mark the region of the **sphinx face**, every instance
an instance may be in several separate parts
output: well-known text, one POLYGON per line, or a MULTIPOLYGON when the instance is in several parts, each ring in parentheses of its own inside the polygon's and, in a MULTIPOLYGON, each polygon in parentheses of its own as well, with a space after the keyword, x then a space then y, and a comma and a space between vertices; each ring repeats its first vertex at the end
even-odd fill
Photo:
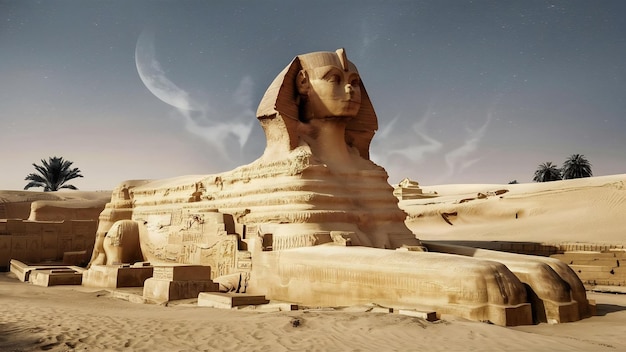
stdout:
POLYGON ((333 65, 326 65, 328 66, 317 67, 306 70, 309 84, 307 104, 307 108, 310 113, 309 118, 320 119, 337 117, 350 118, 355 117, 360 109, 361 101, 360 79, 358 72, 351 70, 345 70, 340 67, 333 65))

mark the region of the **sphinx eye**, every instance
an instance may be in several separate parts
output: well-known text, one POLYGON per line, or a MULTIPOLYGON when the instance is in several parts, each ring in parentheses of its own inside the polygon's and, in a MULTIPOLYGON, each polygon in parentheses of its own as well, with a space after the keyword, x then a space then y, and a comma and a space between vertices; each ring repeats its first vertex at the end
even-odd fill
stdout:
POLYGON ((341 80, 341 78, 336 74, 331 74, 326 77, 326 79, 327 81, 332 83, 339 84, 341 80))
POLYGON ((353 87, 356 86, 360 85, 360 79, 356 78, 355 78, 351 80, 350 83, 353 87))

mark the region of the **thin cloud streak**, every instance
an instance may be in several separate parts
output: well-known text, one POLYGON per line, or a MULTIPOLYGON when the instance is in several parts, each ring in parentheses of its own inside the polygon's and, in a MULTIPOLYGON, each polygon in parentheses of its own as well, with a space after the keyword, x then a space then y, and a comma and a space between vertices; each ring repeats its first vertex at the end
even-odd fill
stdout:
POLYGON ((202 105, 195 103, 188 92, 179 87, 168 78, 155 56, 154 43, 154 33, 145 30, 138 38, 136 49, 136 65, 139 76, 146 87, 153 95, 163 102, 175 108, 170 116, 182 120, 186 131, 192 135, 200 138, 210 146, 212 150, 216 152, 221 159, 220 164, 227 164, 231 167, 240 164, 244 161, 242 151, 250 136, 254 121, 249 117, 254 115, 252 107, 254 83, 250 76, 244 76, 241 80, 232 97, 233 104, 216 107, 209 103, 202 105))
POLYGON ((485 135, 492 118, 492 114, 488 113, 486 121, 480 128, 473 130, 468 127, 466 129, 467 137, 461 146, 445 154, 444 158, 448 168, 446 172, 442 177, 444 180, 460 173, 481 160, 481 157, 470 159, 471 155, 476 152, 481 141, 485 135))

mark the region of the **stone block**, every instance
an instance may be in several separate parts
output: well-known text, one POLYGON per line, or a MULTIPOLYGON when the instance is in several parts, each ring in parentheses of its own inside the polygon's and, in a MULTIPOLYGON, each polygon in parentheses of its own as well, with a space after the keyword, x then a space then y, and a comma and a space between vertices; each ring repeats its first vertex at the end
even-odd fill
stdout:
POLYGON ((36 272, 52 272, 55 274, 62 274, 70 272, 77 272, 80 274, 84 269, 75 266, 51 265, 33 265, 35 266, 28 265, 18 260, 13 259, 10 263, 10 271, 17 276, 20 281, 25 282, 31 281, 30 278, 31 275, 36 272))
POLYGON ((182 265, 180 266, 155 266, 153 276, 156 279, 175 281, 184 281, 191 280, 196 281, 211 280, 211 266, 193 265, 182 265))
MULTIPOLYGON (((544 300, 543 303, 545 310, 546 317, 546 322, 550 324, 554 324, 570 322, 577 321, 581 319, 580 314, 578 308, 578 304, 575 300, 567 303, 555 302, 544 300)), ((543 322, 543 318, 539 320, 543 322)))
POLYGON ((420 311, 414 310, 400 309, 399 311, 398 309, 398 314, 403 315, 420 318, 429 321, 434 321, 438 320, 436 313, 437 312, 431 311, 420 311))
POLYGON ((179 281, 175 281, 152 278, 148 278, 144 284, 143 297, 147 300, 157 302, 165 302, 175 300, 194 298, 198 297, 199 293, 204 292, 215 292, 219 290, 219 285, 209 280, 193 281, 195 280, 179 281))
POLYGON ((17 276, 17 277, 20 281, 24 282, 28 281, 28 278, 30 274, 30 270, 28 270, 29 266, 18 260, 14 259, 10 260, 10 272, 17 276))
POLYGON ((29 278, 29 282, 35 285, 49 287, 47 286, 66 285, 81 285, 82 281, 82 273, 71 269, 56 269, 54 270, 36 270, 32 272, 29 278))
POLYGON ((116 288, 127 287, 142 287, 147 279, 153 276, 153 267, 135 267, 115 265, 93 265, 83 273, 82 285, 90 287, 116 288))
POLYGON ((202 292, 198 296, 198 306, 228 309, 239 306, 258 305, 268 304, 270 302, 262 295, 254 295, 242 293, 202 292))

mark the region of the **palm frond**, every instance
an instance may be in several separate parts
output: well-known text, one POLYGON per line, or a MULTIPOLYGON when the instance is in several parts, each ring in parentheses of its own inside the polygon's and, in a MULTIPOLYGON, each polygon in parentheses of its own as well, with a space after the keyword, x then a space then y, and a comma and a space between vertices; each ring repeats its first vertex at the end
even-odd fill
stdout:
POLYGON ((84 176, 80 174, 81 171, 77 168, 71 168, 73 162, 65 160, 61 157, 54 156, 47 159, 49 160, 41 159, 41 165, 33 163, 34 168, 39 173, 31 173, 24 179, 32 181, 24 187, 27 189, 33 187, 43 187, 45 191, 55 191, 62 188, 72 189, 76 190, 77 188, 72 185, 64 185, 68 180, 84 176))

